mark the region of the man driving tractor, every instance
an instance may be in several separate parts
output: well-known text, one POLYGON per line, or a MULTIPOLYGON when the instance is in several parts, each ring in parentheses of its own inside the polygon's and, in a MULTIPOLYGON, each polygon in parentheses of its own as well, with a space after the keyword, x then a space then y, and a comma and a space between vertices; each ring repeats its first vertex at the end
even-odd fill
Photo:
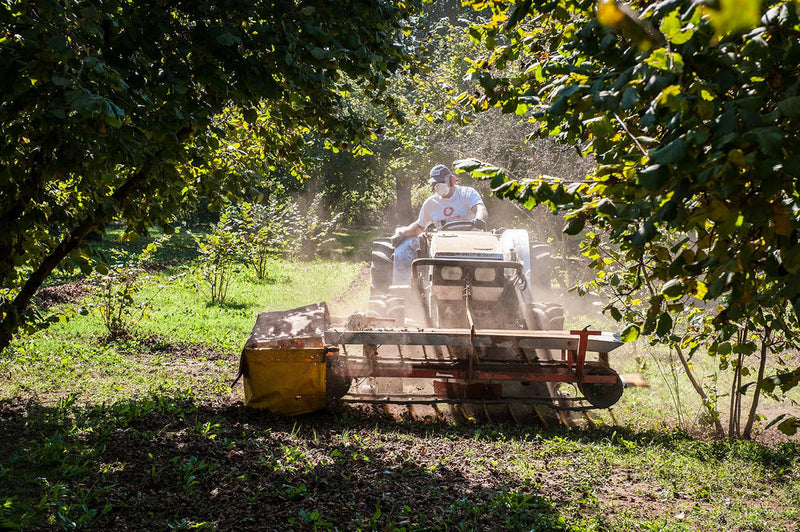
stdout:
POLYGON ((392 244, 395 249, 394 254, 393 276, 392 285, 408 285, 411 277, 411 265, 419 248, 419 235, 433 222, 439 229, 445 224, 455 221, 471 221, 475 229, 485 229, 488 212, 478 192, 474 188, 455 185, 456 177, 447 166, 438 163, 430 170, 429 181, 435 193, 427 198, 422 206, 417 220, 406 226, 398 227, 391 239, 392 244))

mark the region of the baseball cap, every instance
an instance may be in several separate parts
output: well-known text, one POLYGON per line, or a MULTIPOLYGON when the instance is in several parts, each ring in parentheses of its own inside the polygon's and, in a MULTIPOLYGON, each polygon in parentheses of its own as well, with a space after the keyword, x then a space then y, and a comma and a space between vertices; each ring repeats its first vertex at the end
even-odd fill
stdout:
POLYGON ((444 182, 446 178, 452 174, 449 168, 441 164, 437 164, 430 170, 429 179, 429 183, 440 183, 444 182))

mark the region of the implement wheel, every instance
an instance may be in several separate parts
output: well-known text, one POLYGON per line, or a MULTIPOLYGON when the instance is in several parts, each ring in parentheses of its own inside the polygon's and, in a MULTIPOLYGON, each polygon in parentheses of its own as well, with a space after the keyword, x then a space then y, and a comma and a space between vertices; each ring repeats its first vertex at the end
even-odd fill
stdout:
POLYGON ((347 394, 352 383, 351 377, 341 374, 345 363, 344 359, 339 356, 328 357, 326 371, 326 394, 328 403, 337 401, 347 394))
POLYGON ((622 382, 617 372, 604 364, 600 363, 591 363, 584 366, 584 375, 611 376, 615 376, 616 380, 612 383, 608 384, 604 383, 585 383, 579 384, 579 388, 588 402, 598 408, 608 408, 615 404, 622 396, 624 387, 622 382))

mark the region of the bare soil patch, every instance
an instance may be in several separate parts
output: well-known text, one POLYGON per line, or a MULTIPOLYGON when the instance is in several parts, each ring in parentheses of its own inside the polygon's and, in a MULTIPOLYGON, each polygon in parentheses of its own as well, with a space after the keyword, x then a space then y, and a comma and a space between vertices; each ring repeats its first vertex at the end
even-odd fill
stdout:
POLYGON ((39 289, 34 296, 40 309, 48 309, 56 305, 75 302, 87 296, 90 292, 90 284, 85 280, 79 280, 43 288, 39 289))

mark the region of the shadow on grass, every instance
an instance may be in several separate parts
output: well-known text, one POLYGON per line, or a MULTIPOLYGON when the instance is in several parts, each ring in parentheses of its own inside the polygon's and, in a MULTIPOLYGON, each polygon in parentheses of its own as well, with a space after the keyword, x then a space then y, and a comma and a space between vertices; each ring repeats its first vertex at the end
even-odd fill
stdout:
POLYGON ((620 427, 591 430, 408 421, 357 412, 321 413, 291 418, 231 405, 200 404, 188 395, 154 395, 102 405, 79 406, 69 397, 55 407, 7 402, 0 403, 0 529, 57 527, 156 529, 210 526, 222 530, 254 527, 258 529, 426 530, 578 530, 608 527, 599 516, 576 522, 567 518, 540 483, 519 477, 491 464, 493 458, 504 461, 509 448, 495 444, 517 440, 556 446, 568 442, 563 453, 590 452, 595 445, 611 446, 631 453, 654 447, 697 456, 701 460, 723 461, 732 457, 771 468, 789 467, 798 460, 796 444, 773 449, 750 442, 706 442, 682 432, 638 431, 620 427))
POLYGON ((0 441, 0 519, 5 528, 64 527, 150 529, 183 528, 209 526, 223 530, 254 526, 259 529, 302 530, 324 528, 381 530, 442 529, 567 530, 570 526, 549 498, 538 492, 538 487, 494 467, 476 472, 449 458, 474 445, 470 428, 449 427, 452 440, 427 441, 432 425, 400 424, 373 418, 339 417, 325 413, 292 419, 232 406, 199 405, 189 397, 158 395, 105 405, 81 407, 68 398, 54 408, 35 404, 0 404, 3 429, 0 441), (356 427, 360 421, 371 422, 373 428, 356 427))
POLYGON ((291 284, 292 278, 286 275, 269 275, 265 277, 260 279, 255 276, 251 278, 251 283, 258 285, 270 285, 287 284, 291 284))
POLYGON ((640 452, 641 449, 657 447, 666 450, 678 452, 685 456, 694 457, 702 461, 720 463, 733 458, 766 468, 778 469, 788 467, 800 456, 800 446, 794 441, 782 443, 775 447, 766 446, 753 441, 737 440, 709 440, 697 438, 682 430, 634 430, 628 427, 603 427, 565 431, 562 437, 581 444, 591 444, 602 443, 630 453, 640 452))
POLYGON ((229 310, 241 310, 245 309, 250 306, 246 304, 233 301, 224 301, 220 302, 209 302, 205 304, 206 308, 218 307, 219 308, 229 310))

